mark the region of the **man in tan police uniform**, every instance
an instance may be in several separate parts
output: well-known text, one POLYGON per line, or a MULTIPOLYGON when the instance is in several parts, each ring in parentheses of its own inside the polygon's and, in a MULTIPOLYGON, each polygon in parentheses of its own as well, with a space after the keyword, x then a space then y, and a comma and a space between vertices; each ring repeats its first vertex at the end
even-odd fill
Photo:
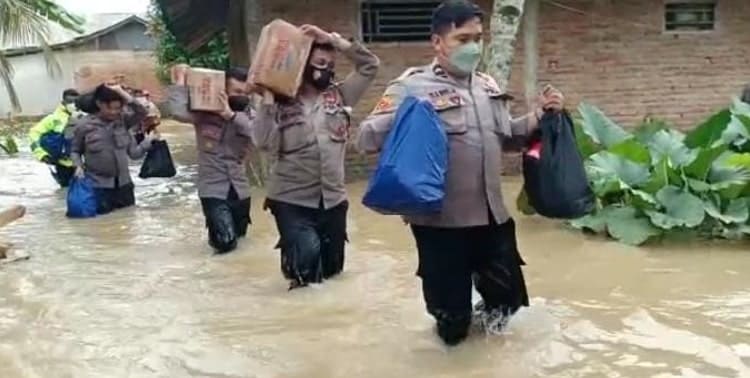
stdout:
MULTIPOLYGON (((422 280, 424 296, 428 311, 436 318, 438 334, 449 345, 459 344, 467 336, 472 317, 471 296, 473 282, 483 299, 484 318, 504 321, 521 307, 529 304, 521 266, 523 262, 517 250, 514 224, 504 205, 500 184, 502 140, 508 137, 525 135, 536 126, 540 110, 517 119, 510 118, 505 96, 491 77, 475 71, 481 54, 482 11, 470 1, 447 1, 437 8, 432 21, 432 41, 437 57, 431 65, 409 69, 391 84, 370 116, 361 124, 357 147, 366 152, 378 152, 392 126, 397 108, 405 96, 410 95, 429 100, 437 111, 448 135, 450 153, 446 181, 446 192, 442 212, 437 215, 406 218, 415 237, 419 256, 418 274, 422 280)), ((543 107, 558 110, 562 108, 562 94, 549 87, 542 99, 543 107)))
POLYGON ((350 124, 350 112, 375 78, 379 64, 378 58, 360 43, 344 39, 336 33, 328 33, 315 26, 304 25, 300 28, 315 39, 298 97, 291 99, 274 99, 270 92, 266 92, 264 103, 258 108, 257 117, 254 121, 254 139, 258 147, 270 153, 273 161, 268 185, 267 206, 274 216, 280 236, 282 274, 290 281, 290 289, 318 282, 340 273, 344 266, 346 234, 346 220, 348 205, 344 177, 344 168, 350 124), (354 64, 354 71, 339 83, 333 83, 336 54, 337 50, 354 64))

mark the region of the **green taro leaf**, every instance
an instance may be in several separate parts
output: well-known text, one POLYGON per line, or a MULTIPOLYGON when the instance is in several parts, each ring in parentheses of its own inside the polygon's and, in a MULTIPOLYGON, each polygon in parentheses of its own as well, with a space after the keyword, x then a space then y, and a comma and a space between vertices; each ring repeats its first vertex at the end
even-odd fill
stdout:
POLYGON ((740 146, 746 143, 750 137, 750 132, 746 126, 740 118, 735 115, 731 115, 729 123, 722 133, 721 138, 722 143, 731 145, 740 146))
POLYGON ((631 136, 626 131, 609 118, 600 110, 594 106, 585 103, 581 103, 578 109, 583 119, 583 131, 592 138, 594 142, 604 146, 606 149, 622 142, 631 136))
POLYGON ((598 234, 603 233, 606 229, 606 218, 604 212, 598 212, 600 213, 590 214, 580 218, 570 221, 571 226, 577 229, 582 230, 593 232, 598 234))
POLYGON ((655 133, 647 143, 651 155, 652 163, 655 164, 667 158, 673 167, 682 167, 689 164, 694 161, 697 155, 696 151, 691 150, 682 142, 683 136, 674 131, 662 130, 655 133))
POLYGON ((664 212, 646 211, 653 224, 663 229, 668 230, 678 227, 695 227, 701 224, 705 218, 705 211, 703 201, 699 198, 688 192, 673 186, 667 186, 659 191, 655 196, 664 209, 664 212))
POLYGON ((609 152, 616 155, 637 163, 644 164, 650 164, 651 160, 649 150, 642 144, 634 138, 630 138, 607 149, 609 152))
POLYGON ((591 156, 587 165, 587 170, 590 174, 592 181, 602 180, 608 182, 617 181, 627 187, 633 187, 644 183, 648 181, 650 176, 648 166, 630 161, 607 151, 602 151, 591 156))
POLYGON ((696 158, 685 168, 685 172, 690 176, 696 179, 705 180, 707 177, 711 167, 718 157, 725 153, 728 149, 728 145, 720 145, 712 148, 697 148, 698 152, 696 158))
POLYGON ((653 135, 662 130, 669 130, 668 126, 666 122, 662 120, 648 120, 637 127, 633 134, 636 139, 641 143, 646 144, 651 139, 653 135))
POLYGON ((574 127, 577 145, 583 159, 585 159, 597 152, 601 150, 601 147, 595 143, 589 135, 584 132, 581 120, 574 122, 574 127))
POLYGON ((697 147, 707 148, 712 147, 715 142, 720 139, 724 131, 731 120, 731 113, 729 109, 725 109, 713 115, 707 120, 687 134, 684 141, 685 145, 690 148, 699 148, 697 147))
POLYGON ((718 220, 726 224, 745 224, 750 216, 747 200, 743 199, 737 199, 731 200, 728 206, 722 210, 719 204, 715 200, 707 199, 704 202, 704 208, 707 214, 713 218, 718 220))
POLYGON ((626 244, 637 246, 643 244, 651 238, 660 235, 660 231, 652 226, 646 218, 639 217, 637 211, 631 207, 615 207, 603 210, 604 214, 606 218, 607 230, 610 236, 617 240, 626 244))

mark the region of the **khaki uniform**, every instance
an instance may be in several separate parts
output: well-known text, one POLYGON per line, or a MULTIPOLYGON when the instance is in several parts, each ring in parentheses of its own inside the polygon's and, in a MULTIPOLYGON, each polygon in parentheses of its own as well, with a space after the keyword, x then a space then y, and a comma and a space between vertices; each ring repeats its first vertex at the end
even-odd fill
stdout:
POLYGON ((347 142, 349 135, 351 107, 357 103, 374 79, 379 65, 379 59, 359 43, 353 42, 350 48, 343 52, 356 66, 355 71, 344 80, 321 94, 313 104, 303 104, 298 98, 288 102, 260 106, 254 128, 255 141, 258 147, 271 153, 273 158, 271 173, 267 187, 269 199, 304 207, 318 209, 322 200, 325 209, 333 208, 346 200, 344 169, 347 142))
POLYGON ((233 120, 227 121, 215 114, 211 113, 190 111, 188 105, 188 91, 186 86, 169 86, 168 91, 168 106, 172 117, 181 122, 194 124, 198 151, 198 193, 201 198, 227 199, 232 186, 240 199, 250 198, 250 184, 246 173, 244 161, 252 143, 252 127, 250 118, 254 116, 250 113, 237 112, 233 120))
POLYGON ((394 120, 395 112, 405 96, 409 95, 428 100, 433 104, 442 121, 448 136, 450 153, 446 179, 445 197, 442 211, 439 215, 411 217, 406 219, 411 225, 450 228, 484 226, 490 224, 489 216, 493 216, 495 224, 503 224, 510 218, 503 202, 500 181, 503 138, 527 133, 527 118, 511 119, 507 106, 508 96, 503 94, 491 77, 478 73, 463 81, 458 81, 447 75, 437 62, 427 66, 409 69, 400 77, 391 83, 373 112, 361 124, 357 143, 360 151, 377 152, 381 148, 394 120))
POLYGON ((87 116, 77 121, 74 129, 74 135, 71 148, 71 157, 75 166, 84 167, 87 174, 93 180, 95 188, 113 188, 126 186, 132 182, 129 170, 129 159, 141 159, 151 146, 149 141, 137 144, 129 129, 141 122, 147 114, 144 107, 136 102, 131 102, 127 106, 131 108, 117 121, 106 121, 94 115, 87 116))

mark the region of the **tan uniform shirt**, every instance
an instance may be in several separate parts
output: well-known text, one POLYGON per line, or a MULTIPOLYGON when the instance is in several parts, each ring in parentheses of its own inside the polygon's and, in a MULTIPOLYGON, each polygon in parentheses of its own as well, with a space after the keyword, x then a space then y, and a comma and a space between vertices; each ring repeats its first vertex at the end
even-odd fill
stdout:
POLYGON ((272 166, 267 188, 269 199, 310 208, 318 208, 322 200, 326 210, 346 201, 345 168, 346 145, 349 135, 351 107, 357 103, 374 79, 379 65, 379 59, 359 43, 354 42, 344 53, 356 66, 355 70, 342 82, 325 91, 310 104, 305 104, 297 98, 289 102, 260 106, 254 126, 255 140, 258 146, 272 155, 272 166))
POLYGON ((191 112, 188 107, 188 91, 186 86, 169 86, 168 91, 168 106, 171 114, 177 121, 194 124, 198 154, 198 193, 200 198, 209 198, 226 199, 232 185, 241 200, 250 197, 250 185, 245 166, 245 158, 252 143, 252 127, 250 119, 254 116, 250 110, 247 115, 243 112, 237 112, 233 120, 227 121, 217 114, 202 112, 191 112))
POLYGON ((366 152, 379 152, 394 120, 395 112, 405 96, 409 95, 428 100, 433 104, 447 133, 449 142, 449 158, 443 208, 440 214, 428 216, 408 217, 407 222, 416 225, 452 228, 489 225, 489 216, 493 216, 498 225, 510 218, 503 202, 500 184, 502 149, 502 138, 514 135, 522 135, 527 133, 526 117, 512 121, 506 105, 507 98, 499 89, 495 81, 489 76, 478 73, 461 82, 451 77, 435 62, 425 67, 411 68, 389 85, 384 95, 372 113, 361 124, 358 139, 359 150, 366 152))
POLYGON ((132 181, 129 171, 129 159, 140 159, 145 155, 151 144, 148 140, 138 145, 129 130, 129 129, 142 121, 146 114, 145 107, 135 102, 126 105, 131 108, 119 119, 115 121, 106 121, 94 115, 89 115, 77 121, 73 131, 74 135, 71 146, 71 157, 76 167, 84 167, 87 174, 94 182, 94 186, 98 188, 114 188, 116 182, 120 186, 129 185, 132 181))

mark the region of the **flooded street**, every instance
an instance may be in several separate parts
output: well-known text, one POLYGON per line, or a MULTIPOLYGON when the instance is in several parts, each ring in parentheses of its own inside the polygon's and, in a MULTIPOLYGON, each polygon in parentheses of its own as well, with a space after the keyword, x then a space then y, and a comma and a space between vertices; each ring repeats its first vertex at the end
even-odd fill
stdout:
MULTIPOLYGON (((28 261, 0 266, 0 378, 73 377, 476 377, 750 377, 750 252, 747 245, 698 244, 637 249, 598 239, 585 237, 556 222, 534 217, 517 216, 521 251, 528 264, 525 271, 533 305, 519 313, 503 336, 474 335, 467 343, 451 350, 440 345, 421 298, 413 240, 400 219, 378 216, 359 205, 364 185, 351 185, 350 240, 345 274, 321 286, 289 292, 280 272, 275 229, 268 214, 261 211, 262 191, 254 195, 252 236, 234 254, 213 257, 207 243, 195 183, 196 167, 192 128, 172 126, 162 131, 173 151, 179 173, 177 179, 136 180, 138 207, 90 220, 66 220, 64 192, 57 189, 45 166, 32 160, 27 150, 17 159, 0 158, 0 209, 19 202, 28 207, 27 217, 1 230, 0 237, 33 257, 28 261)), ((521 183, 516 178, 505 184, 506 202, 511 206, 521 183)))

